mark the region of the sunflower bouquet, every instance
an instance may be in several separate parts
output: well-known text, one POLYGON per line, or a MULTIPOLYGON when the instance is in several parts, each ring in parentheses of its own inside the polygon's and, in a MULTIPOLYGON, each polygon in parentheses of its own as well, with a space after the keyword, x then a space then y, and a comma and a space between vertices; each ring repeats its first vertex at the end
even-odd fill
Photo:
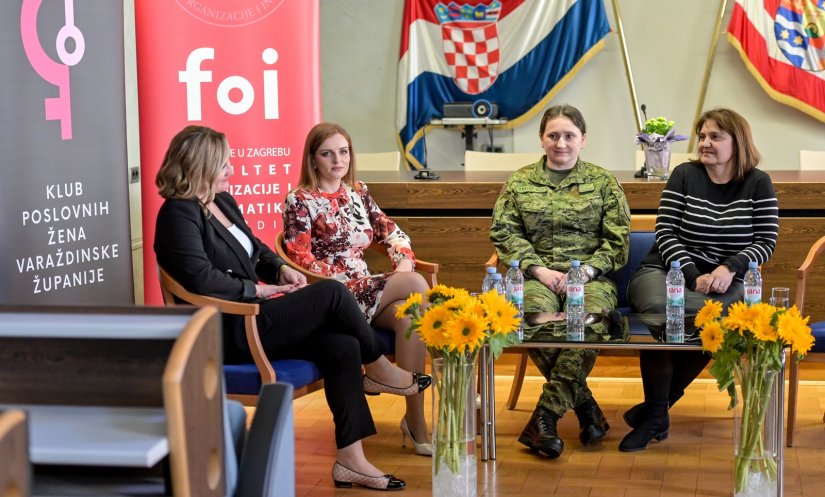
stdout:
POLYGON ((472 437, 474 447, 475 431, 473 426, 466 426, 467 410, 474 407, 474 395, 467 395, 473 385, 473 368, 480 349, 487 344, 497 358, 506 346, 520 343, 516 333, 520 321, 516 308, 495 290, 479 295, 472 295, 465 290, 437 284, 423 296, 419 293, 413 293, 395 312, 398 320, 410 315, 411 321, 406 337, 410 338, 416 331, 433 357, 434 369, 434 388, 439 400, 434 406, 434 474, 444 465, 452 474, 458 474, 463 463, 462 458, 466 453, 467 440, 472 437), (430 306, 423 306, 425 297, 430 306))
POLYGON ((740 386, 742 401, 741 419, 738 428, 738 447, 734 462, 734 479, 736 496, 745 491, 761 475, 775 485, 777 468, 774 450, 762 430, 774 382, 775 372, 783 368, 783 351, 787 348, 798 358, 802 358, 812 347, 814 340, 807 325, 809 317, 802 317, 796 306, 787 309, 761 303, 748 306, 740 301, 729 306, 727 316, 722 317, 722 303, 708 300, 695 318, 695 325, 702 329, 700 334, 703 349, 713 354, 714 362, 710 371, 717 381, 720 391, 727 390, 730 397, 729 409, 733 409, 738 403, 736 383, 740 386))

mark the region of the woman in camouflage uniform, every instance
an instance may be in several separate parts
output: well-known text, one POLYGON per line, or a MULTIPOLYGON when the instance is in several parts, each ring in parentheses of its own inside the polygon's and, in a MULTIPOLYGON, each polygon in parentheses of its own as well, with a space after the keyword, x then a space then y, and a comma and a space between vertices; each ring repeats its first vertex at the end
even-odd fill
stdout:
MULTIPOLYGON (((585 293, 585 312, 596 313, 616 307, 617 289, 609 276, 626 264, 628 256, 630 215, 624 192, 615 177, 607 170, 578 158, 586 142, 586 125, 579 110, 569 105, 549 107, 541 121, 539 136, 545 154, 538 162, 524 167, 511 175, 496 202, 490 236, 502 262, 506 264, 515 259, 525 274, 525 312, 564 311, 567 273, 574 259, 580 260, 586 276, 585 293)), ((569 409, 575 411, 581 427, 580 440, 586 446, 605 438, 609 426, 585 381, 594 365, 598 352, 591 349, 530 349, 529 355, 546 379, 537 407, 518 441, 555 459, 561 454, 564 444, 557 434, 556 423, 569 409)), ((533 338, 530 328, 526 328, 526 340, 533 338)))

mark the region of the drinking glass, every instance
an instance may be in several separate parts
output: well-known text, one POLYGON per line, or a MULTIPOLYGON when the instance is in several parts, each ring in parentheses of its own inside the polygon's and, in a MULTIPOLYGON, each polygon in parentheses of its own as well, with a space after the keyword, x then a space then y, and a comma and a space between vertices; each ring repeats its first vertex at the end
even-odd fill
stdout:
POLYGON ((771 291, 771 296, 769 301, 771 305, 780 308, 788 308, 790 303, 790 289, 786 287, 774 287, 771 291))

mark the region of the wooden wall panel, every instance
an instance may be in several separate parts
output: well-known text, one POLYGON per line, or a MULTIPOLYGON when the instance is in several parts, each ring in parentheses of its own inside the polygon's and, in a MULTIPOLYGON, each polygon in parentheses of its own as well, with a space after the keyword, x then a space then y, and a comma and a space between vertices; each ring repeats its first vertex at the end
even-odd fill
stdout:
MULTIPOLYGON (((498 171, 478 172, 449 171, 441 173, 441 179, 434 181, 415 181, 410 171, 395 172, 369 172, 361 175, 378 203, 412 237, 414 250, 419 258, 440 264, 439 282, 471 289, 479 287, 484 273, 483 266, 493 249, 488 237, 493 205, 504 182, 510 173, 498 171)), ((802 262, 810 246, 820 237, 825 235, 825 172, 807 171, 770 171, 780 205, 780 237, 774 256, 763 268, 766 299, 772 286, 788 286, 795 299, 796 287, 796 269, 802 262)), ((623 187, 633 214, 638 218, 640 214, 655 214, 665 183, 634 178, 632 172, 624 171, 615 173, 623 187)), ((825 319, 825 266, 820 274, 814 277, 809 286, 806 312, 816 321, 825 319)))

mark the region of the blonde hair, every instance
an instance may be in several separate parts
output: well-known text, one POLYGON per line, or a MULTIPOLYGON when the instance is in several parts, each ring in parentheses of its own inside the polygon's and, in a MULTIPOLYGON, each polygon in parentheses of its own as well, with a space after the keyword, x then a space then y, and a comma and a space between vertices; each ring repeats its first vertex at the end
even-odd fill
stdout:
POLYGON ((712 120, 723 130, 733 137, 733 165, 734 173, 732 178, 736 181, 741 181, 747 173, 756 168, 762 158, 754 143, 749 124, 746 119, 735 111, 725 108, 715 108, 705 111, 699 118, 695 126, 696 136, 700 134, 702 128, 706 121, 712 120))
POLYGON ((353 148, 351 137, 343 127, 337 124, 324 122, 315 125, 309 132, 305 141, 303 152, 301 169, 298 188, 313 191, 317 189, 319 184, 319 177, 317 171, 313 165, 313 158, 323 142, 329 138, 337 134, 341 135, 347 140, 350 156, 349 170, 342 181, 355 189, 355 182, 356 160, 355 152, 353 148))
POLYGON ((155 182, 161 196, 166 199, 200 199, 204 206, 213 201, 215 196, 214 185, 229 157, 228 143, 224 134, 207 127, 194 125, 186 127, 174 136, 169 145, 160 168, 156 176, 155 182))

